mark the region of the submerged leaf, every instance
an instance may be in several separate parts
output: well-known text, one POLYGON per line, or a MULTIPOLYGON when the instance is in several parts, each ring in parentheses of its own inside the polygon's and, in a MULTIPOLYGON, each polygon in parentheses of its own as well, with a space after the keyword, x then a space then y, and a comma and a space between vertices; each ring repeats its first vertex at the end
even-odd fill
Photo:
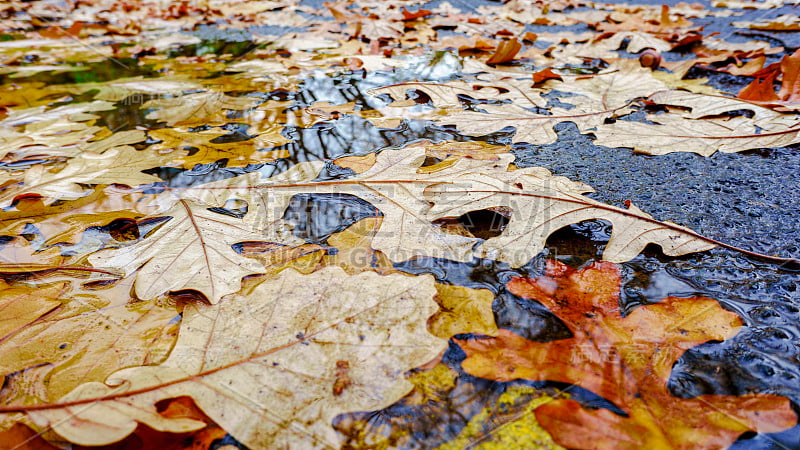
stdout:
POLYGON ((43 365, 47 366, 47 374, 40 392, 43 401, 54 401, 84 382, 104 380, 112 372, 129 366, 159 363, 165 359, 176 338, 179 308, 163 298, 146 301, 137 301, 131 298, 132 279, 118 281, 109 287, 91 289, 57 283, 51 286, 12 289, 8 294, 20 296, 24 290, 28 295, 19 299, 26 302, 30 312, 18 317, 19 321, 37 310, 49 313, 20 327, 0 341, 0 373, 6 374, 21 371, 15 377, 28 377, 27 369, 43 365))

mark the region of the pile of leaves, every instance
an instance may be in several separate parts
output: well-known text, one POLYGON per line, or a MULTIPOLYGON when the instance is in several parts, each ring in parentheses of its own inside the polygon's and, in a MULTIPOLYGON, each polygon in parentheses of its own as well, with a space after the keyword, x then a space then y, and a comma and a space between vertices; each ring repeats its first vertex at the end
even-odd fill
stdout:
POLYGON ((726 18, 738 29, 797 31, 798 18, 788 12, 772 22, 733 21, 745 8, 786 8, 783 1, 665 6, 606 4, 579 0, 486 2, 465 11, 448 2, 344 0, 319 4, 277 0, 137 1, 85 0, 74 2, 13 0, 0 6, 0 303, 3 312, 0 342, 0 441, 17 448, 65 448, 70 445, 122 448, 206 448, 224 443, 250 448, 387 447, 502 445, 583 448, 721 448, 750 433, 778 433, 798 424, 791 399, 768 392, 678 398, 668 387, 673 366, 687 350, 707 342, 731 340, 745 327, 741 318, 714 299, 700 296, 668 297, 624 311, 620 298, 623 264, 654 248, 666 259, 724 248, 790 271, 799 260, 741 248, 647 213, 647 205, 609 205, 591 197, 592 187, 537 167, 517 167, 512 145, 542 146, 558 141, 557 125, 569 122, 599 145, 656 156, 683 151, 705 156, 800 144, 800 50, 765 41, 727 42, 693 22, 706 17, 726 18), (548 256, 548 240, 561 229, 602 220, 613 227, 601 259, 573 267, 548 256), (516 273, 495 291, 452 284, 442 273, 410 273, 405 263, 442 259, 459 265, 491 260, 516 273), (544 307, 566 327, 560 336, 540 342, 519 331, 525 324, 497 326, 497 293, 544 307), (321 80, 359 80, 372 88, 367 95, 315 95, 313 85, 321 80), (725 92, 692 75, 700 70, 747 79, 737 92, 725 92), (309 144, 310 132, 352 126, 352 142, 309 144), (456 410, 462 422, 428 434, 419 422, 456 410), (359 151, 355 143, 403 133, 407 139, 359 151), (321 201, 335 213, 314 209, 321 201))

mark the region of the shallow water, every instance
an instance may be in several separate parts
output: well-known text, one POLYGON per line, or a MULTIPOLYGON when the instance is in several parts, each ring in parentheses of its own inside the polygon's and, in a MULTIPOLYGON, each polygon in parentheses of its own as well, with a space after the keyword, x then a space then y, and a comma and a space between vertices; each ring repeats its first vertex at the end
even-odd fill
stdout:
MULTIPOLYGON (((755 150, 733 155, 719 153, 707 158, 684 152, 654 157, 598 146, 571 123, 557 126, 558 142, 548 145, 517 144, 512 147, 518 167, 538 166, 595 187, 593 198, 616 206, 630 200, 657 218, 683 224, 706 236, 753 251, 800 259, 800 146, 755 150)), ((736 337, 722 342, 711 342, 689 349, 674 366, 669 385, 671 394, 685 399, 704 394, 774 393, 800 404, 800 273, 723 249, 675 258, 663 256, 657 248, 650 248, 633 260, 622 264, 621 308, 626 314, 638 306, 659 302, 665 297, 709 296, 741 316, 746 326, 736 337)), ((366 155, 426 140, 433 142, 480 140, 498 144, 511 144, 512 129, 478 137, 462 135, 453 129, 418 120, 405 120, 396 129, 379 128, 359 116, 347 114, 306 127, 289 126, 281 133, 291 142, 270 150, 288 149, 289 156, 270 163, 228 168, 223 160, 186 169, 164 168, 152 171, 166 181, 152 186, 152 190, 192 186, 255 171, 271 177, 302 161, 328 160, 322 179, 341 179, 353 174, 329 161, 347 155, 366 155)), ((544 342, 569 337, 569 329, 541 304, 515 296, 504 288, 512 276, 541 277, 548 257, 578 268, 600 259, 611 232, 608 223, 590 220, 561 230, 549 238, 547 249, 522 268, 511 268, 507 264, 477 259, 467 264, 427 257, 396 264, 396 268, 414 274, 430 273, 443 283, 490 290, 497 295, 492 307, 498 325, 534 341, 544 342)), ((391 430, 407 430, 414 438, 402 445, 408 448, 430 448, 454 439, 478 412, 515 386, 526 385, 556 392, 565 385, 545 382, 493 382, 466 375, 459 366, 465 354, 453 343, 442 361, 459 375, 452 387, 436 402, 413 405, 399 403, 381 411, 340 416, 337 420, 340 431, 353 430, 347 423, 365 421, 373 427, 388 425, 391 430)), ((363 111, 385 106, 386 100, 368 95, 369 89, 405 81, 444 81, 459 75, 458 57, 428 52, 405 69, 394 71, 315 72, 302 79, 293 91, 282 87, 267 91, 243 90, 232 95, 293 102, 288 110, 300 110, 322 100, 335 104, 352 102, 363 111)), ((362 219, 380 214, 372 205, 356 197, 327 194, 297 195, 283 217, 295 223, 295 234, 309 243, 325 244, 329 236, 362 219)), ((48 85, 108 81, 131 76, 159 77, 154 67, 131 60, 132 71, 104 62, 86 64, 86 71, 38 75, 26 78, 0 77, 2 84, 37 81, 48 85)), ((213 26, 197 31, 203 42, 173 50, 170 57, 229 53, 237 57, 255 48, 246 32, 216 35, 213 26)), ((114 110, 100 112, 97 124, 118 132, 139 127, 156 130, 165 124, 144 118, 151 111, 140 107, 152 97, 142 96, 117 102, 114 110)), ((743 448, 771 448, 779 444, 792 448, 800 447, 800 426, 774 436, 746 436, 735 446, 743 448)), ((102 245, 111 230, 98 228, 85 231, 83 242, 62 249, 66 254, 102 245)), ((248 139, 251 123, 232 116, 225 135, 215 142, 233 142, 248 139)), ((587 405, 615 409, 614 405, 577 387, 570 393, 587 405)), ((216 67, 193 75, 210 80, 231 74, 216 67)), ((475 215, 461 220, 478 229, 494 217, 475 215)), ((90 93, 65 98, 64 104, 90 100, 90 93)), ((17 162, 0 166, 11 171, 24 166, 17 162)), ((721 75, 711 81, 723 86, 727 81, 721 75)))

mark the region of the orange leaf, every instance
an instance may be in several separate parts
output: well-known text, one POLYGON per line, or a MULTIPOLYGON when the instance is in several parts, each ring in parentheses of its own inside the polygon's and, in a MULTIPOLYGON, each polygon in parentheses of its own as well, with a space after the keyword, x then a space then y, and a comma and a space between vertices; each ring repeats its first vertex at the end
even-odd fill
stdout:
POLYGON ((722 340, 732 338, 742 325, 736 314, 722 309, 715 300, 704 298, 667 298, 661 303, 639 307, 625 317, 621 316, 619 304, 620 273, 617 264, 601 262, 576 270, 558 262, 548 262, 547 275, 536 279, 514 278, 507 284, 508 291, 522 297, 537 300, 559 317, 572 333, 572 338, 542 343, 530 341, 507 330, 502 330, 496 339, 455 340, 467 354, 462 368, 471 375, 501 381, 518 379, 547 380, 573 384, 597 393, 625 411, 628 417, 618 415, 606 409, 587 410, 574 400, 557 400, 536 409, 537 419, 561 446, 584 448, 716 448, 728 446, 746 431, 775 432, 796 425, 797 419, 788 399, 772 395, 750 394, 742 396, 705 395, 690 399, 679 399, 668 393, 667 384, 673 364, 687 349, 710 340, 722 340))
POLYGON ((488 64, 500 64, 509 62, 514 60, 514 58, 522 47, 515 37, 511 39, 500 43, 494 53, 486 62, 488 64))
POLYGON ((789 56, 785 56, 780 63, 781 71, 783 75, 781 88, 778 94, 778 96, 783 103, 800 103, 800 49, 789 56))
POLYGON ((756 78, 738 93, 737 97, 745 100, 759 102, 770 102, 779 100, 773 86, 776 76, 776 72, 772 72, 763 78, 756 78))
POLYGON ((404 6, 402 11, 403 15, 403 21, 410 21, 427 16, 433 14, 430 10, 424 9, 420 9, 416 11, 408 11, 404 6))
POLYGON ((761 104, 782 111, 796 111, 800 109, 800 49, 791 55, 784 56, 779 65, 772 64, 752 75, 757 78, 737 94, 739 98, 761 104), (779 73, 781 76, 781 87, 778 93, 774 91, 773 84, 779 73))
POLYGON ((6 448, 17 450, 54 450, 58 448, 50 444, 42 438, 41 434, 36 432, 26 425, 18 422, 5 431, 0 431, 0 443, 6 448))
MULTIPOLYGON (((206 427, 194 432, 184 433, 173 433, 158 431, 143 425, 139 425, 134 433, 120 442, 102 447, 108 450, 148 449, 155 448, 162 450, 204 450, 212 448, 213 441, 226 437, 227 432, 205 415, 195 404, 191 397, 185 396, 159 402, 160 415, 170 418, 182 418, 198 420, 208 423, 206 427)), ((78 447, 88 450, 96 447, 78 447)))
POLYGON ((562 77, 558 74, 554 72, 551 68, 547 68, 540 71, 533 73, 532 77, 535 85, 541 83, 550 79, 554 79, 562 81, 562 77))

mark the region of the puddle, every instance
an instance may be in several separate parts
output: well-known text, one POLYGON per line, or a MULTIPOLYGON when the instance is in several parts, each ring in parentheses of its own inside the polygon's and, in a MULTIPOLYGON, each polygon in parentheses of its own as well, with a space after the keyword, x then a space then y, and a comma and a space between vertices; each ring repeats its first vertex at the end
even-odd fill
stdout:
MULTIPOLYGON (((629 199, 656 217, 685 225, 708 237, 764 253, 800 258, 800 174, 799 146, 728 155, 718 153, 708 158, 682 153, 653 157, 597 146, 571 124, 557 125, 558 142, 548 145, 516 144, 513 149, 518 167, 539 166, 596 188, 593 198, 618 206, 629 199)), ((653 248, 634 259, 621 265, 622 280, 620 306, 625 315, 640 306, 654 304, 667 297, 710 297, 740 316, 746 325, 738 335, 723 342, 711 342, 691 348, 675 364, 668 384, 671 394, 686 399, 705 394, 740 395, 753 392, 774 393, 800 403, 800 274, 722 249, 676 258, 665 257, 653 248)), ((267 102, 288 102, 276 115, 290 115, 325 101, 335 105, 353 102, 352 112, 304 126, 291 124, 280 132, 286 144, 257 148, 257 152, 285 151, 286 156, 268 162, 236 166, 224 159, 197 164, 191 168, 166 167, 150 171, 166 181, 152 186, 152 190, 187 187, 257 171, 265 177, 280 174, 300 162, 321 160, 329 162, 321 178, 344 179, 354 172, 329 164, 333 159, 399 149, 416 142, 475 141, 510 145, 511 130, 478 137, 462 135, 453 129, 422 120, 404 119, 392 128, 378 127, 363 114, 387 103, 368 94, 369 89, 410 80, 445 81, 455 78, 462 66, 459 58, 448 52, 434 52, 409 60, 405 68, 392 71, 340 71, 336 76, 314 71, 290 86, 261 90, 235 90, 224 67, 183 74, 202 85, 218 83, 227 94, 257 99, 256 104, 214 125, 229 133, 210 142, 217 145, 251 140, 263 124, 249 119, 267 102)), ((511 294, 505 286, 514 277, 541 277, 548 258, 578 269, 598 260, 611 234, 607 222, 587 221, 561 230, 552 236, 545 251, 522 268, 479 258, 467 264, 427 257, 395 264, 396 268, 411 274, 431 273, 439 282, 478 289, 488 289, 496 295, 492 308, 498 325, 537 343, 570 338, 569 328, 542 304, 511 294)), ((336 428, 355 444, 371 429, 390 434, 400 448, 432 448, 456 438, 473 418, 508 392, 522 392, 527 385, 552 393, 565 389, 563 383, 493 382, 469 376, 459 366, 466 355, 452 343, 442 360, 456 378, 442 389, 436 402, 400 403, 378 412, 345 414, 336 419, 336 428)), ((325 244, 329 237, 364 218, 381 214, 372 205, 356 197, 330 194, 295 195, 283 218, 295 224, 295 235, 308 243, 325 244)), ((87 63, 81 71, 39 74, 25 78, 0 77, 2 85, 36 81, 48 86, 105 82, 137 76, 154 78, 182 67, 123 59, 124 66, 103 61, 87 63)), ((114 131, 163 128, 168 125, 148 117, 155 109, 141 108, 148 102, 170 96, 136 93, 114 103, 114 109, 98 112, 96 124, 114 131)), ((249 33, 219 36, 212 26, 194 33, 202 42, 170 49, 169 58, 230 54, 235 58, 257 49, 249 33)), ((79 243, 61 246, 66 255, 108 245, 114 226, 87 229, 79 243)), ((741 448, 766 448, 772 438, 792 448, 800 438, 800 427, 769 438, 761 436, 735 444, 741 448)), ((615 407, 590 392, 575 388, 571 394, 587 406, 615 407)), ((92 92, 65 98, 64 105, 91 100, 92 92)), ((16 170, 39 159, 0 165, 0 170, 16 170)), ((515 408, 523 408, 531 399, 519 393, 515 408)), ((42 233, 34 228, 25 230, 31 237, 42 233)), ((137 144, 143 150, 155 139, 137 144)), ((194 124, 198 133, 206 126, 194 124)))

